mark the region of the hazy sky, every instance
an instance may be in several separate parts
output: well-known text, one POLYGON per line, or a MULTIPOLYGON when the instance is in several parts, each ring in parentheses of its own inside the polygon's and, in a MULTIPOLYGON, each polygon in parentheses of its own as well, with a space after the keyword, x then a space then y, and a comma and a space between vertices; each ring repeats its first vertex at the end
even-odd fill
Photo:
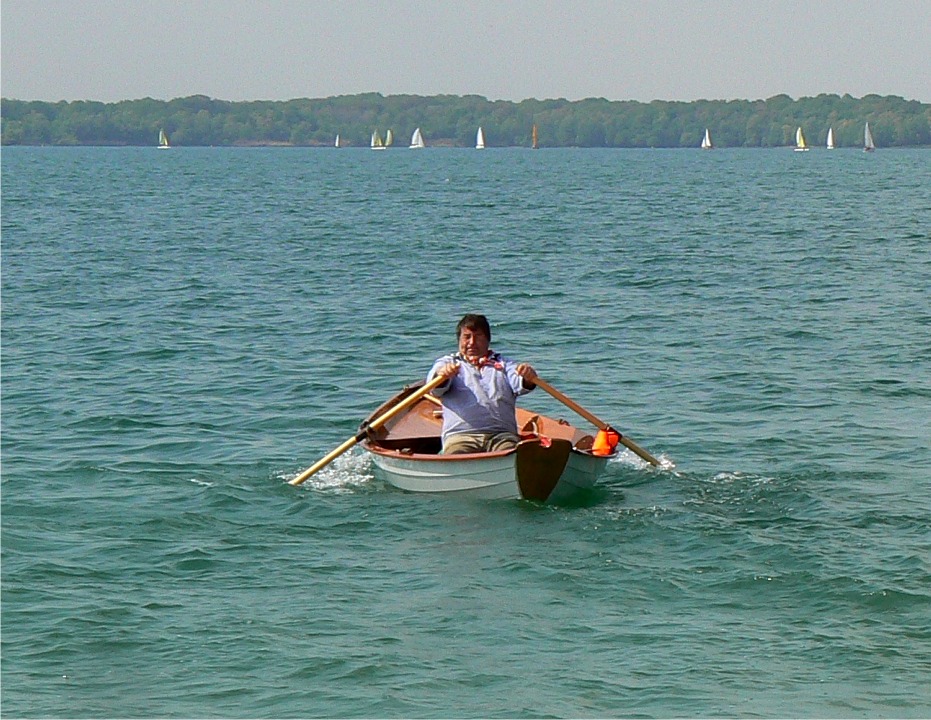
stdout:
POLYGON ((495 99, 604 97, 613 100, 759 99, 785 92, 794 98, 822 93, 890 94, 931 103, 931 0, 779 0, 433 0, 144 0, 0 0, 1 59, 0 88, 4 97, 48 101, 85 99, 107 101, 147 97, 162 99, 198 94, 229 100, 283 99, 375 92, 386 94, 476 94, 495 99))

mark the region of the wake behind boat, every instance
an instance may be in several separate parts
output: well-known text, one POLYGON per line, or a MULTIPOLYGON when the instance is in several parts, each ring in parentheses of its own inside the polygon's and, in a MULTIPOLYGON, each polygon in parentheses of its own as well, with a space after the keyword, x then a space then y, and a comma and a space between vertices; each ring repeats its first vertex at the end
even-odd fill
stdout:
POLYGON ((574 427, 564 420, 558 420, 520 408, 516 412, 522 441, 514 448, 503 451, 446 455, 439 454, 441 445, 442 411, 438 400, 427 394, 376 430, 367 429, 379 417, 415 393, 423 384, 419 383, 406 388, 373 412, 362 424, 360 432, 366 433, 361 446, 370 453, 378 475, 390 485, 409 492, 461 494, 481 499, 528 499, 546 502, 562 502, 594 486, 610 459, 618 454, 614 447, 601 447, 594 436, 574 427))

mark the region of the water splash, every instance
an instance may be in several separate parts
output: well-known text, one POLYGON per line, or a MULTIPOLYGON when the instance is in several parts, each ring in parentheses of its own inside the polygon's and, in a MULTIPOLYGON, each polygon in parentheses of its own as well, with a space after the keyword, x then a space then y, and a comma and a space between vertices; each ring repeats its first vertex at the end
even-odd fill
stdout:
MULTIPOLYGON (((310 477, 301 486, 316 491, 336 493, 349 493, 357 491, 371 484, 374 480, 374 476, 371 471, 371 461, 367 454, 360 451, 347 453, 337 458, 331 463, 310 477)), ((278 475, 279 479, 288 482, 298 476, 300 471, 289 474, 278 475)))
MULTIPOLYGON (((611 462, 638 469, 647 469, 653 466, 650 463, 644 460, 630 450, 626 448, 623 452, 619 453, 617 457, 611 460, 611 462)), ((674 462, 666 455, 655 456, 659 463, 658 469, 663 470, 673 470, 676 466, 674 462)))

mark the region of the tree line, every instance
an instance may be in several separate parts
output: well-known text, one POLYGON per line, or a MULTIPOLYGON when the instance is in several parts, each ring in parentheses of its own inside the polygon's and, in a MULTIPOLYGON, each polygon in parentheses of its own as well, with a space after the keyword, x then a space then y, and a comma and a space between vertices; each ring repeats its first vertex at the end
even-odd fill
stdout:
POLYGON ((374 130, 384 136, 388 128, 404 146, 414 129, 420 126, 429 146, 473 146, 477 127, 483 126, 488 147, 530 146, 532 126, 537 125, 540 147, 697 147, 707 127, 717 147, 773 147, 793 145, 796 127, 802 127, 810 145, 824 144, 829 128, 833 128, 837 146, 862 146, 864 124, 868 121, 878 147, 931 145, 931 105, 893 96, 867 95, 861 98, 831 94, 794 99, 782 94, 764 100, 632 101, 611 101, 597 97, 573 102, 565 99, 492 101, 478 95, 452 96, 383 95, 368 93, 315 99, 231 102, 197 95, 165 101, 148 98, 110 103, 91 101, 27 101, 3 98, 0 102, 0 137, 3 145, 155 145, 160 129, 166 130, 174 146, 233 146, 266 145, 317 146, 333 145, 338 134, 343 146, 367 146, 374 130))

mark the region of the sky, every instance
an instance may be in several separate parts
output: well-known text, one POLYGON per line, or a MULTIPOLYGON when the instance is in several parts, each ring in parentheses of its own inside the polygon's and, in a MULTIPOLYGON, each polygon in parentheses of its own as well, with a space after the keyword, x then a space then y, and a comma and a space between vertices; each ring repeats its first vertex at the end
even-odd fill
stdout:
POLYGON ((495 100, 602 97, 611 100, 763 99, 783 93, 796 98, 824 93, 896 95, 931 103, 931 0, 780 0, 275 0, 0 0, 0 95, 23 100, 94 100, 107 102, 148 97, 164 100, 197 94, 230 101, 316 98, 360 93, 480 95, 495 100))

